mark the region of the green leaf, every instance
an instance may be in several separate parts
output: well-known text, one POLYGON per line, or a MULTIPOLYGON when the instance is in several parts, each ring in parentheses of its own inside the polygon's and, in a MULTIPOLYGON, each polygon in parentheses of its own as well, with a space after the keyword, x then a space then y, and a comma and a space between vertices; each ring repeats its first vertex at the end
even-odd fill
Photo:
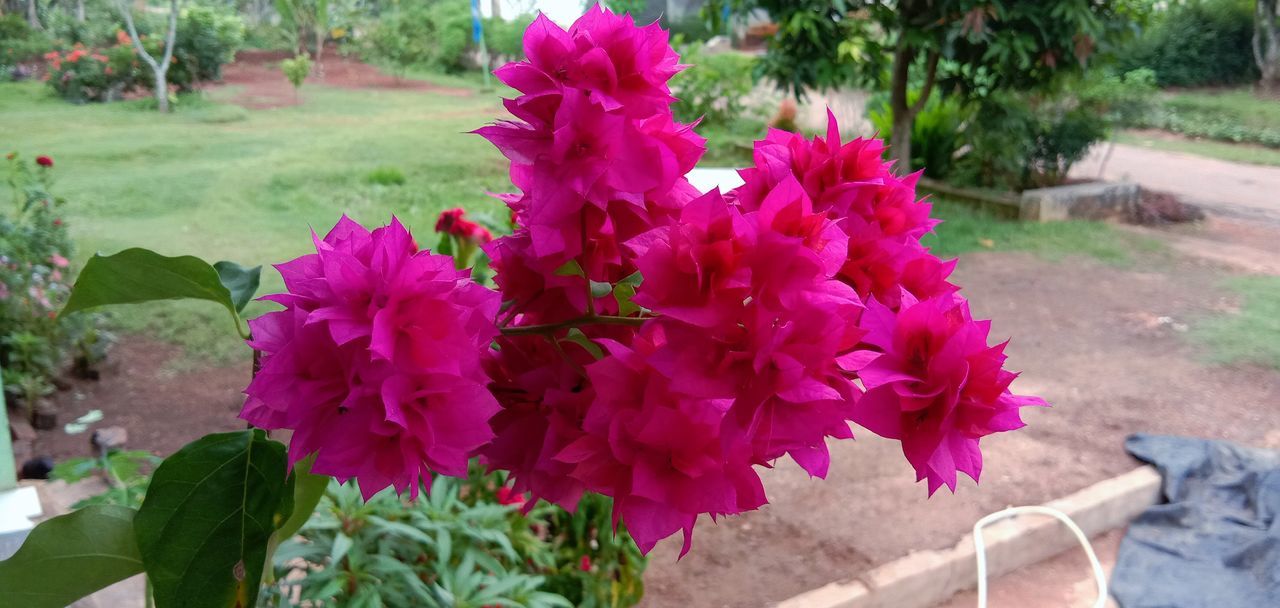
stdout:
POLYGON ((277 528, 276 536, 281 542, 293 536, 308 520, 323 496, 330 480, 328 476, 311 474, 310 469, 314 459, 314 455, 298 462, 294 467, 292 475, 294 479, 293 509, 288 519, 277 528))
POLYGON ((643 276, 638 270, 618 281, 619 284, 626 284, 635 287, 640 285, 643 280, 643 276))
POLYGON ((613 293, 619 307, 619 314, 622 316, 628 316, 641 310, 641 307, 637 305, 632 301, 636 293, 636 289, 634 285, 624 283, 620 283, 614 287, 613 293))
POLYGON ((584 277, 585 275, 584 271, 576 260, 569 260, 554 271, 553 274, 560 276, 573 276, 584 277))
POLYGON ((287 490, 285 446, 269 439, 259 429, 208 435, 189 444, 165 460, 155 471, 145 500, 134 522, 137 542, 153 586, 157 608, 226 608, 233 605, 252 608, 256 601, 269 539, 275 530, 274 519, 287 490))
MULTIPOLYGON (((223 282, 218 269, 204 261, 192 256, 168 257, 143 248, 131 248, 110 256, 96 255, 89 260, 77 279, 70 297, 60 314, 65 315, 73 312, 105 305, 124 304, 173 299, 201 299, 214 302, 225 307, 238 320, 237 306, 231 292, 223 282)), ((237 277, 244 284, 237 287, 242 292, 247 286, 247 278, 237 277)))
POLYGON ((604 353, 600 346, 588 338, 580 329, 575 327, 570 329, 562 340, 570 342, 578 345, 589 352, 597 360, 604 358, 604 353))
POLYGON ((133 521, 136 511, 131 508, 114 505, 95 505, 45 521, 34 528, 16 553, 10 558, 0 563, 0 605, 30 608, 62 608, 83 597, 117 582, 143 572, 143 562, 134 538, 133 521))
POLYGON ((262 267, 246 268, 230 261, 219 261, 213 265, 218 274, 221 283, 230 293, 231 300, 237 312, 241 312, 257 291, 259 286, 262 267))
POLYGON ((607 296, 613 291, 613 287, 610 283, 591 280, 589 282, 591 295, 595 298, 601 298, 607 296))
POLYGON ((454 255, 453 238, 447 233, 441 233, 434 253, 451 257, 454 255))

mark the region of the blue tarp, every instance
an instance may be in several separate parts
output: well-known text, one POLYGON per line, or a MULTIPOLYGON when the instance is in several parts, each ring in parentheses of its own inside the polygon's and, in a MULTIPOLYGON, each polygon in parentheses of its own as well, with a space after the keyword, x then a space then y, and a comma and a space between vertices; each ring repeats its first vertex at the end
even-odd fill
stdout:
POLYGON ((1249 448, 1225 442, 1183 437, 1138 434, 1130 437, 1124 446, 1132 455, 1157 467, 1162 475, 1165 503, 1150 507, 1131 524, 1122 542, 1111 582, 1111 593, 1123 608, 1233 608, 1280 607, 1280 477, 1280 452, 1249 448))

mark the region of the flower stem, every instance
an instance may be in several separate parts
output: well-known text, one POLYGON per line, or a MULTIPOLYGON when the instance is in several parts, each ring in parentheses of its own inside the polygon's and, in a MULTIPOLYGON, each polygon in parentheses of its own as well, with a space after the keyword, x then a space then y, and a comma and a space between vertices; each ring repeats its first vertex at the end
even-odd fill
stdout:
POLYGON ((613 316, 605 315, 588 315, 581 317, 560 322, 500 328, 500 332, 504 335, 516 335, 549 334, 558 330, 563 329, 591 325, 619 325, 638 326, 643 324, 648 318, 613 316))

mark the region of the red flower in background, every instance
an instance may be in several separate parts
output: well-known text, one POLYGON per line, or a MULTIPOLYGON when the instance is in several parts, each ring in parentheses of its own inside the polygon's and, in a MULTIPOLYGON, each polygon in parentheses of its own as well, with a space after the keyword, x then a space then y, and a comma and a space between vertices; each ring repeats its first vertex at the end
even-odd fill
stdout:
POLYGON ((53 160, 49 156, 41 155, 42 156, 37 156, 36 161, 37 164, 43 167, 53 167, 53 160))
POLYGON ((486 244, 493 240, 492 234, 485 228, 476 223, 464 218, 465 212, 462 208, 455 208, 444 211, 439 216, 435 228, 436 232, 448 234, 476 244, 486 244))
POLYGON ((584 572, 588 572, 591 570, 592 564, 590 559, 588 555, 583 555, 580 562, 579 566, 580 570, 584 572))

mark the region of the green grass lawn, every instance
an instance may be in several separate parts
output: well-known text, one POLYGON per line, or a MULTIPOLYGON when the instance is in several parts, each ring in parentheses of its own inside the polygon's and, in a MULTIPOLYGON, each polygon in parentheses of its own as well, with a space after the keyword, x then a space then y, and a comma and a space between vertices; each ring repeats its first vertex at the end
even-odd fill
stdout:
POLYGON ((1171 134, 1152 137, 1140 132, 1124 131, 1116 135, 1117 142, 1160 150, 1198 155, 1231 162, 1276 166, 1280 166, 1280 150, 1249 144, 1238 144, 1202 139, 1194 139, 1178 137, 1171 134))
POLYGON ((1193 327, 1192 338, 1209 347, 1211 360, 1225 364, 1241 363, 1252 364, 1280 369, 1280 286, 1280 277, 1258 276, 1236 277, 1227 281, 1226 287, 1241 297, 1240 311, 1233 313, 1219 315, 1205 320, 1193 327))
POLYGON ((1232 116, 1243 125, 1260 128, 1280 129, 1280 102, 1273 98, 1258 97, 1249 89, 1212 89, 1208 90, 1190 90, 1169 92, 1164 95, 1164 103, 1180 110, 1232 116))
MULTIPOLYGON (((428 243, 437 212, 454 205, 497 215, 500 206, 484 193, 511 189, 502 157, 482 138, 464 133, 498 116, 501 110, 497 96, 451 97, 409 92, 336 90, 319 87, 305 88, 303 106, 248 111, 197 99, 182 99, 177 113, 166 116, 145 110, 143 102, 75 106, 50 97, 39 83, 0 84, 0 116, 5 117, 3 147, 26 155, 47 154, 56 159, 56 192, 68 200, 66 215, 77 240, 81 262, 95 251, 112 252, 131 246, 147 247, 168 255, 191 254, 212 260, 228 259, 247 264, 267 264, 287 260, 311 249, 309 226, 322 233, 344 212, 367 224, 385 223, 393 212, 428 243), (377 168, 398 168, 408 179, 402 187, 371 184, 366 177, 377 168)), ((123 330, 143 330, 188 346, 189 350, 219 361, 242 353, 224 313, 199 303, 164 304, 112 311, 123 330)), ((280 287, 277 273, 264 272, 264 290, 280 287)))
MULTIPOLYGON (((413 230, 424 245, 434 244, 432 227, 439 210, 456 206, 499 217, 501 207, 484 192, 510 190, 504 159, 484 139, 464 133, 502 115, 497 92, 485 92, 466 98, 405 91, 350 91, 308 86, 301 106, 266 110, 245 110, 210 99, 184 98, 175 114, 166 116, 146 110, 143 102, 74 106, 49 96, 39 83, 0 84, 0 116, 4 117, 6 139, 0 145, 27 155, 48 154, 56 160, 57 192, 69 201, 66 214, 79 245, 80 262, 96 251, 110 253, 137 245, 169 255, 192 254, 211 260, 227 259, 246 264, 268 264, 286 260, 311 250, 309 227, 323 233, 343 212, 368 225, 386 222, 393 212, 413 230), (403 185, 379 185, 371 174, 400 170, 407 180, 403 185)), ((947 221, 927 243, 944 257, 977 250, 1029 250, 1053 258, 1077 253, 1123 263, 1134 247, 1130 237, 1093 222, 1030 224, 1002 220, 960 205, 941 202, 936 211, 947 221)), ((116 308, 111 313, 119 329, 141 332, 182 345, 190 355, 182 364, 244 356, 244 351, 221 308, 196 301, 116 308)), ((278 274, 264 272, 263 291, 280 289, 278 274)), ((266 307, 254 304, 250 316, 266 307)))

